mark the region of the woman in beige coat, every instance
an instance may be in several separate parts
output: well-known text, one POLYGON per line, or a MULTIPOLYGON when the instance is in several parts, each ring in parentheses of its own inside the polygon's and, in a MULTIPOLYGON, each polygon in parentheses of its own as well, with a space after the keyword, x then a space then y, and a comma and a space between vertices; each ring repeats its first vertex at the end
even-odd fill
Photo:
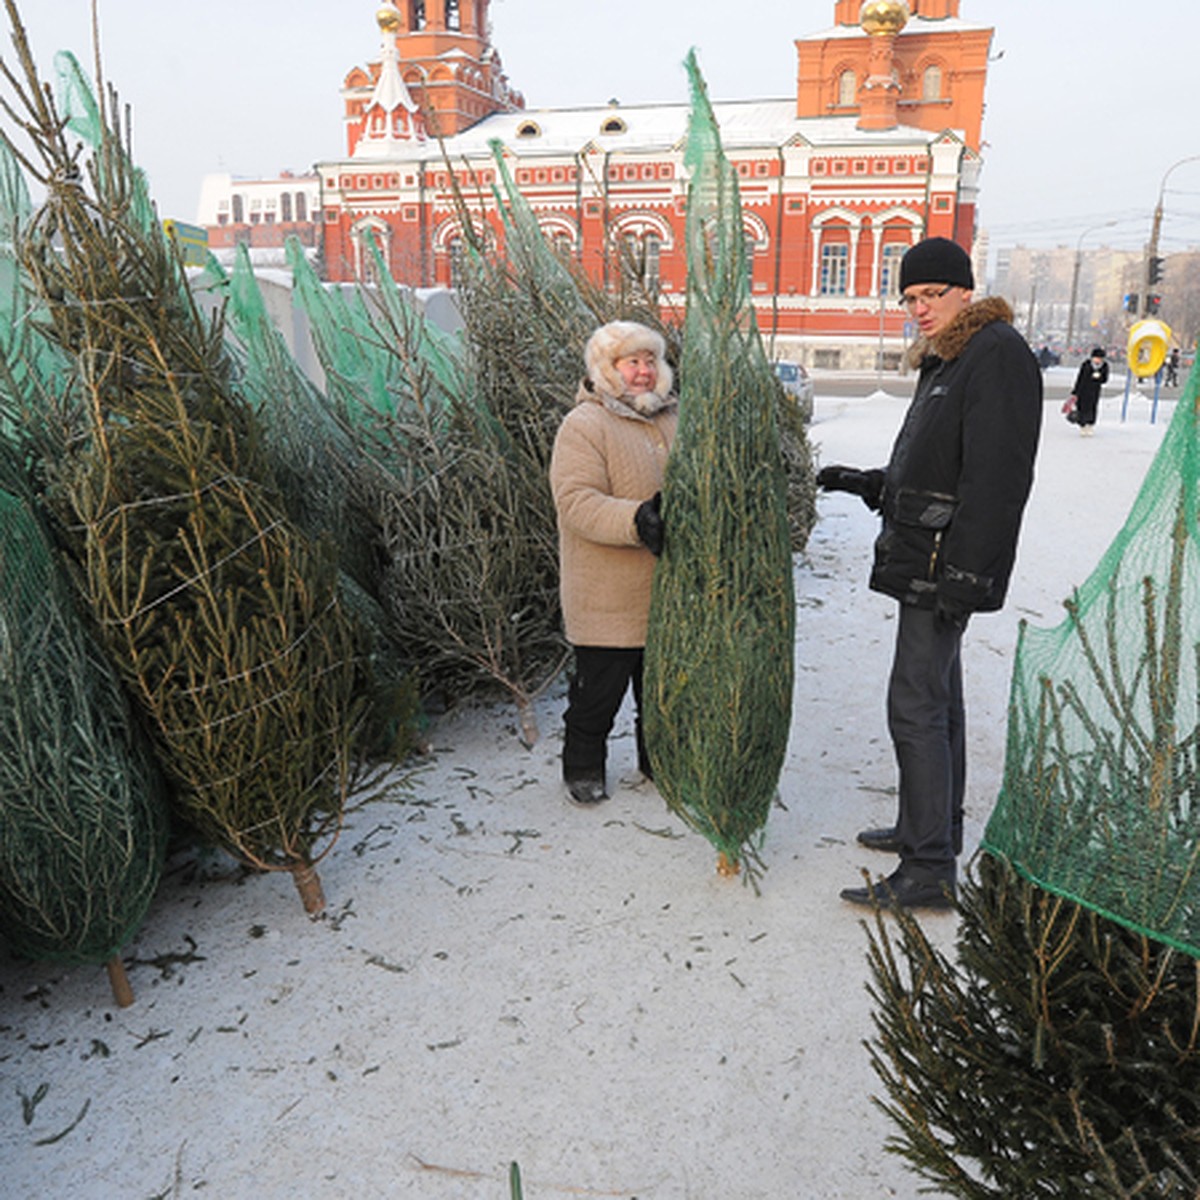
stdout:
POLYGON ((581 805, 593 805, 607 798, 605 771, 607 738, 630 683, 638 710, 636 725, 639 769, 649 776, 640 717, 643 660, 655 557, 662 551, 661 491, 666 461, 677 427, 677 407, 663 339, 656 331, 635 322, 616 321, 596 329, 585 349, 587 374, 557 435, 549 469, 560 534, 561 597, 566 636, 576 652, 565 717, 563 773, 570 799, 581 805))

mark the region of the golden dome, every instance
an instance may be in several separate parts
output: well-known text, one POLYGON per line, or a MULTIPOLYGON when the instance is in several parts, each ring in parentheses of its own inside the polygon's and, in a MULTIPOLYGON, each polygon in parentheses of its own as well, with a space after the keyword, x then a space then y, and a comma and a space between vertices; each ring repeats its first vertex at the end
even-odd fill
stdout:
POLYGON ((909 14, 905 0, 865 0, 859 13, 859 22, 864 31, 869 35, 884 34, 898 34, 906 25, 909 14))
POLYGON ((377 23, 382 32, 389 33, 398 31, 401 24, 401 14, 398 8, 392 3, 385 3, 377 10, 376 17, 377 23))

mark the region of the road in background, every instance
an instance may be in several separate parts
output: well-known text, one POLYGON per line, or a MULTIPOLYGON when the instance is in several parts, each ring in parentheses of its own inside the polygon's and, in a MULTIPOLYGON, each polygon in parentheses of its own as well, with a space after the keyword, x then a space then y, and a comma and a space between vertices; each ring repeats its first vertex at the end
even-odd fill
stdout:
MULTIPOLYGON (((812 370, 810 374, 818 395, 837 397, 865 397, 879 390, 894 395, 906 401, 911 397, 917 377, 916 372, 886 373, 812 370)), ((1052 367, 1043 371, 1045 400, 1061 403, 1069 395, 1077 370, 1077 365, 1052 367)), ((1119 412, 1112 404, 1120 405, 1125 395, 1126 375, 1122 365, 1113 364, 1109 384, 1103 389, 1102 402, 1107 404, 1109 413, 1119 412)), ((1154 383, 1153 379, 1144 381, 1134 380, 1130 392, 1131 401, 1137 395, 1143 401, 1154 400, 1154 383)), ((1179 397, 1182 387, 1163 388, 1159 390, 1159 400, 1173 400, 1179 397)), ((1187 380, 1181 371, 1180 384, 1187 380)))

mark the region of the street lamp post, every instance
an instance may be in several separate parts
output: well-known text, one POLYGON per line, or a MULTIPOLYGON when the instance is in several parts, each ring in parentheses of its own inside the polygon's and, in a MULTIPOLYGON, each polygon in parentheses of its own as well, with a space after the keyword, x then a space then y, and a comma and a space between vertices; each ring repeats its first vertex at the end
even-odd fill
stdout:
POLYGON ((1190 162, 1200 161, 1200 155, 1192 155, 1179 160, 1171 165, 1164 174, 1161 181, 1156 205, 1153 216, 1151 235, 1147 253, 1144 277, 1145 286, 1141 306, 1142 316, 1150 315, 1150 299, 1155 281, 1152 277, 1157 259, 1163 215, 1164 196, 1168 178, 1176 168, 1190 162))
POLYGON ((1068 319, 1068 324, 1066 342, 1066 350, 1069 355, 1072 351, 1079 278, 1080 274, 1082 253, 1082 242, 1087 235, 1099 229, 1113 226, 1118 222, 1114 219, 1091 226, 1084 230, 1079 236, 1075 253, 1068 319))

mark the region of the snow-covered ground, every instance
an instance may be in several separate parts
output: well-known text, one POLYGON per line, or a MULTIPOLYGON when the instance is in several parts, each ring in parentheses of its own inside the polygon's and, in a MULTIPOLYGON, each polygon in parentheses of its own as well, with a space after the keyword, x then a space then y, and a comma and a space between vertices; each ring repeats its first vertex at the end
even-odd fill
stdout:
MULTIPOLYGON (((223 861, 175 863, 129 953, 134 1005, 114 1008, 102 969, 0 963, 0 1191, 17 1200, 205 1195, 226 1200, 422 1197, 437 1200, 506 1200, 509 1162, 520 1163, 526 1200, 614 1196, 642 1200, 917 1200, 921 1182, 882 1147, 892 1128, 870 1099, 879 1090, 861 1042, 872 1034, 862 913, 839 901, 838 889, 892 862, 854 846, 855 831, 892 818, 894 770, 882 712, 894 606, 864 587, 876 519, 853 496, 823 497, 820 522, 796 571, 798 623, 793 731, 777 809, 768 825, 762 894, 716 875, 714 851, 671 816, 652 787, 615 786, 613 799, 593 813, 567 806, 557 780, 562 686, 540 702, 541 742, 524 750, 507 707, 468 707, 433 728, 431 755, 396 775, 385 796, 355 812, 321 874, 330 908, 321 920, 308 920, 286 878, 246 876, 223 861)), ((1095 438, 1083 439, 1048 401, 1038 475, 1007 609, 973 621, 964 645, 970 746, 967 850, 977 841, 1000 783, 1007 692, 1018 618, 1056 625, 1064 596, 1087 575, 1122 522, 1174 408, 1164 400, 1152 425, 1148 398, 1135 397, 1122 424, 1120 390, 1109 389, 1095 438)), ((817 398, 812 435, 823 461, 881 466, 908 399, 864 389, 864 399, 817 398)), ((614 786, 635 767, 631 713, 619 721, 609 768, 614 786)), ((925 922, 937 942, 950 946, 955 917, 933 913, 925 922)))

